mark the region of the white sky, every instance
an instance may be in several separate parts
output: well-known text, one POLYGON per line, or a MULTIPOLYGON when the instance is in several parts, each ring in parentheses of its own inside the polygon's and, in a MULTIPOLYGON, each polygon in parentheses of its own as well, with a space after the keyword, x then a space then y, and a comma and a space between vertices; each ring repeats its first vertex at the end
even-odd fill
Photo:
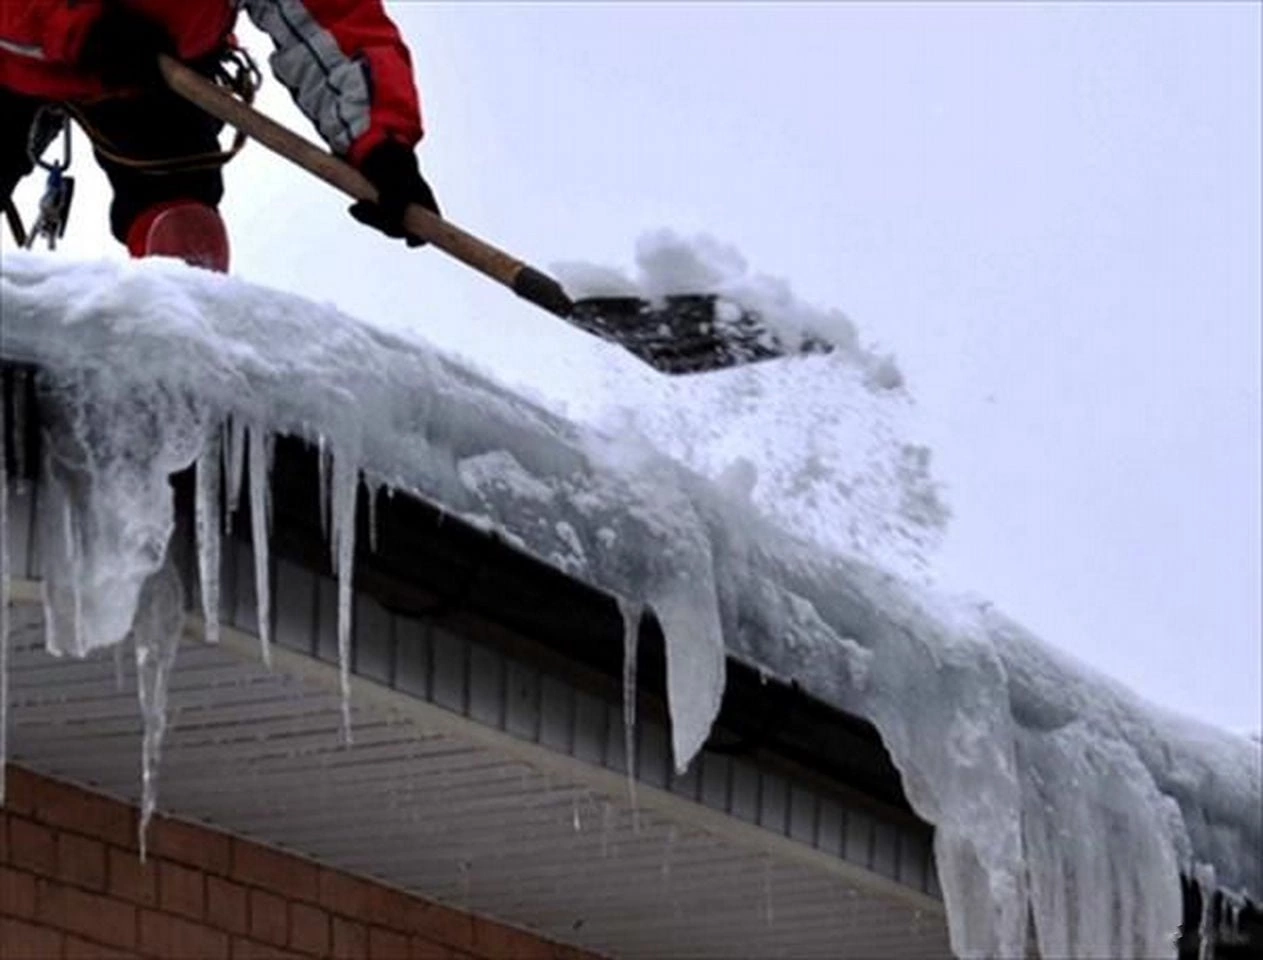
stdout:
MULTIPOLYGON (((661 227, 706 232, 741 249, 755 270, 788 278, 802 298, 847 311, 868 338, 895 352, 915 394, 956 519, 935 567, 945 584, 985 595, 1044 637, 1164 704, 1236 730, 1260 729, 1261 647, 1261 180, 1260 5, 1252 3, 1003 4, 461 3, 388 3, 413 48, 427 114, 424 165, 450 218, 538 265, 580 259, 626 266, 641 232, 661 227)), ((566 389, 617 390, 584 367, 581 337, 433 252, 409 252, 361 230, 330 192, 253 147, 230 168, 228 214, 238 275, 335 303, 352 313, 409 328, 544 396, 564 377, 566 389)), ((81 154, 70 254, 99 256, 107 249, 103 181, 81 154)), ((270 80, 261 105, 307 133, 280 85, 270 80)), ((269 48, 252 29, 240 34, 260 56, 269 48)))

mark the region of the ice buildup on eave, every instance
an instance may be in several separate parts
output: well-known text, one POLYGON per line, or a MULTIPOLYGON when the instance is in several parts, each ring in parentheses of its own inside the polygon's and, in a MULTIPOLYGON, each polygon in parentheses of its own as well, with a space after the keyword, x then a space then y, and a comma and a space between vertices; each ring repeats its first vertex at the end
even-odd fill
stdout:
MULTIPOLYGON (((213 636, 221 504, 239 501, 245 464, 255 531, 266 531, 269 439, 275 432, 301 435, 322 449, 320 479, 343 602, 341 637, 347 637, 356 487, 362 480, 426 498, 618 598, 629 619, 651 609, 666 636, 675 758, 685 765, 705 739, 722 693, 725 649, 876 725, 895 760, 914 808, 936 827, 936 857, 954 948, 961 956, 1023 956, 1031 917, 1044 956, 1172 956, 1181 914, 1179 873, 1257 901, 1263 882, 1259 744, 1165 714, 1054 652, 982 604, 942 601, 853 553, 793 534, 758 501, 755 465, 724 468, 721 438, 677 452, 647 428, 619 432, 579 426, 418 344, 380 332, 297 297, 168 264, 72 264, 9 254, 0 277, 4 325, 0 356, 41 367, 46 428, 42 546, 51 648, 79 655, 117 643, 131 630, 152 681, 146 708, 160 734, 161 689, 172 651, 157 636, 172 629, 165 553, 173 522, 167 477, 192 465, 198 470, 197 523, 207 630, 213 636)), ((862 365, 841 357, 796 361, 801 382, 823 367, 837 390, 865 381, 862 365)), ((784 377, 785 366, 770 365, 759 377, 784 377)), ((266 570, 266 536, 255 551, 266 570)), ((155 760, 161 737, 145 738, 155 760)))

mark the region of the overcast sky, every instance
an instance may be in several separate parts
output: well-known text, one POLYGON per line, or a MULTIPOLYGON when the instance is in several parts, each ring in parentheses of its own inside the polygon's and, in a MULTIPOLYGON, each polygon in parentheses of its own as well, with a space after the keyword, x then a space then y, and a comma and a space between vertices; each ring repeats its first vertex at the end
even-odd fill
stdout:
MULTIPOLYGON (((945 585, 982 594, 1045 637, 1166 705, 1239 731, 1261 727, 1260 317, 1261 313, 1260 5, 1249 3, 1000 4, 448 3, 388 3, 413 48, 427 116, 424 164, 450 217, 539 265, 578 259, 628 265, 637 236, 658 227, 709 234, 740 249, 756 270, 786 277, 804 299, 847 311, 866 337, 895 352, 908 377, 956 518, 935 566, 945 585)), ((329 192, 252 147, 228 173, 236 273, 411 329, 544 396, 554 389, 558 353, 584 354, 576 335, 432 252, 411 253, 361 231, 329 192)), ((81 189, 67 250, 79 256, 104 251, 103 190, 80 152, 81 189)), ((274 80, 261 104, 307 132, 274 80)), ((262 55, 267 43, 246 29, 241 35, 262 55)))

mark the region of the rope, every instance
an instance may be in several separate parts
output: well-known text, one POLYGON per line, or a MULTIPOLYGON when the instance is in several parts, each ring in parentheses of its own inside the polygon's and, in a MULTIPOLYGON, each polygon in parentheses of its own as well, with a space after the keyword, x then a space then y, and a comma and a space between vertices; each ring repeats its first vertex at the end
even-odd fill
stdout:
MULTIPOLYGON (((51 246, 64 231, 73 184, 72 178, 59 176, 70 166, 70 132, 66 124, 66 117, 73 118, 89 138, 98 154, 114 164, 153 175, 165 175, 224 167, 243 149, 248 138, 243 131, 237 130, 229 149, 159 158, 137 158, 120 149, 92 123, 82 105, 67 103, 47 104, 40 109, 29 133, 28 150, 33 164, 50 172, 50 190, 56 185, 63 202, 56 211, 49 206, 50 191, 46 191, 39 218, 31 231, 26 230, 12 197, 5 198, 3 212, 19 249, 29 247, 37 236, 47 236, 51 246), (47 163, 41 159, 44 152, 64 129, 64 156, 61 162, 47 163), (50 235, 50 222, 54 229, 50 235)), ((252 104, 262 81, 261 71, 249 53, 240 47, 230 46, 225 49, 208 74, 211 79, 248 104, 252 104)))
MULTIPOLYGON (((89 120, 80 106, 68 103, 66 107, 92 142, 95 149, 101 156, 118 165, 156 175, 163 175, 222 167, 232 160, 243 148, 248 139, 244 132, 237 130, 231 146, 226 150, 158 158, 138 158, 128 155, 114 144, 89 120)), ((210 79, 224 87, 247 104, 252 104, 262 81, 262 75, 255 61, 245 49, 235 46, 226 48, 209 74, 210 79)))

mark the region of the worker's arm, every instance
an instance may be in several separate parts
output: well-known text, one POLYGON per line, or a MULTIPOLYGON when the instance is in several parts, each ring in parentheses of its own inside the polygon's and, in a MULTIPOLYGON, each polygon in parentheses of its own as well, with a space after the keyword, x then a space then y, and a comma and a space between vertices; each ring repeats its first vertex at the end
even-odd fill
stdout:
POLYGON ((277 47, 271 59, 271 68, 332 149, 358 166, 378 145, 392 140, 414 149, 423 132, 420 108, 409 51, 379 0, 246 0, 245 7, 252 20, 271 37, 277 47))

